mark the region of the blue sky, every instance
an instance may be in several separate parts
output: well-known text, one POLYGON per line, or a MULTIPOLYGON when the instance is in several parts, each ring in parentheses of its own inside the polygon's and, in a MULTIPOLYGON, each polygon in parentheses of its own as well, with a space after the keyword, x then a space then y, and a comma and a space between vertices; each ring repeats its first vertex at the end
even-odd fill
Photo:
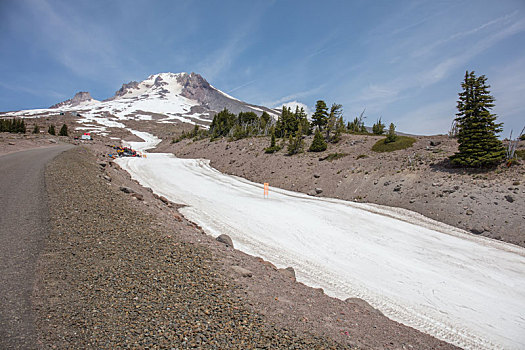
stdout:
POLYGON ((109 98, 125 82, 145 79, 148 75, 163 72, 198 72, 214 86, 244 101, 273 107, 289 101, 299 101, 313 108, 317 99, 343 104, 345 119, 352 119, 366 107, 366 123, 371 125, 379 116, 388 123, 393 121, 400 131, 425 134, 446 133, 454 117, 457 95, 466 69, 486 75, 496 102, 495 112, 505 128, 504 137, 513 129, 516 134, 525 124, 525 0, 421 1, 255 1, 200 0, 190 1, 103 1, 1 0, 0 8, 0 111, 46 107, 73 96, 77 91, 89 91, 95 99, 109 98))

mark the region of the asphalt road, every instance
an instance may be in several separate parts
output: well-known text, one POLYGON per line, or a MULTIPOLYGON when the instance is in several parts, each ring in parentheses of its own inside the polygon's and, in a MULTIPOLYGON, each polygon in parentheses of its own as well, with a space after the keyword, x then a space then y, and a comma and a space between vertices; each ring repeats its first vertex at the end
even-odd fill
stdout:
POLYGON ((44 172, 46 164, 62 152, 73 146, 67 145, 61 145, 54 147, 28 150, 0 156, 0 349, 37 349, 37 339, 35 329, 35 315, 31 299, 34 284, 37 261, 43 247, 49 229, 47 199, 44 172))

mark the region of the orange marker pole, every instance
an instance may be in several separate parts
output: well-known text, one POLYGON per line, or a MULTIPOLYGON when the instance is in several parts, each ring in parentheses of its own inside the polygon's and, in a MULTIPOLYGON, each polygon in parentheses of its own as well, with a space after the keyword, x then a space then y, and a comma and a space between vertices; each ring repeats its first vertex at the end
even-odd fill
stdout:
POLYGON ((269 196, 269 183, 264 183, 264 196, 265 198, 269 196))

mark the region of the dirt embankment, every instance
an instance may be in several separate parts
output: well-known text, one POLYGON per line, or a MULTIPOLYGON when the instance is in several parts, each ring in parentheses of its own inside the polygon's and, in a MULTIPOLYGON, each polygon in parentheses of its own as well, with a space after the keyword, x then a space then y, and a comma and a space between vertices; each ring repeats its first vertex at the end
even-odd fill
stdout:
POLYGON ((110 149, 96 144, 98 161, 89 150, 80 148, 67 152, 49 166, 46 177, 50 197, 52 230, 40 263, 39 280, 35 294, 39 313, 38 326, 43 347, 72 348, 113 348, 117 347, 152 348, 226 348, 230 349, 271 348, 316 349, 341 348, 404 349, 446 349, 455 347, 388 319, 361 300, 342 301, 328 297, 320 289, 313 289, 296 282, 291 271, 279 271, 269 263, 236 250, 208 236, 197 226, 187 221, 178 214, 176 205, 157 197, 130 179, 129 175, 102 157, 110 149))
MULTIPOLYGON (((212 166, 223 172, 240 176, 259 183, 269 182, 271 186, 317 195, 405 208, 422 214, 431 218, 471 232, 525 247, 525 215, 523 211, 525 204, 525 168, 524 164, 508 168, 503 166, 491 171, 467 171, 446 166, 446 158, 457 150, 457 141, 446 136, 417 137, 417 142, 408 149, 386 153, 377 153, 370 150, 380 136, 345 135, 337 145, 330 145, 327 151, 319 153, 304 153, 287 157, 285 148, 275 154, 264 154, 264 148, 269 146, 269 138, 253 138, 230 142, 224 139, 212 142, 205 140, 194 142, 187 140, 174 144, 167 140, 157 148, 157 152, 171 152, 181 158, 210 158, 212 166), (326 156, 339 152, 340 158, 331 160, 326 156)), ((308 146, 311 141, 311 137, 305 140, 308 146)), ((522 141, 519 147, 523 149, 525 145, 522 141)))

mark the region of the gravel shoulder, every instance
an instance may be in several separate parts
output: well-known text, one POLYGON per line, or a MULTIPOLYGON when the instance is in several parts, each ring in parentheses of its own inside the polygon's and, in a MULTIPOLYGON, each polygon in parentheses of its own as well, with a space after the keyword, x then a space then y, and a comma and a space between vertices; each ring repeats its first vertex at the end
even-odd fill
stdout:
POLYGON ((80 148, 64 153, 49 166, 46 175, 50 200, 52 230, 39 264, 38 279, 34 294, 38 307, 38 333, 42 347, 83 348, 147 347, 152 348, 282 348, 305 349, 353 348, 392 349, 412 348, 423 349, 446 349, 455 347, 420 332, 390 320, 360 300, 342 301, 328 297, 320 289, 313 289, 296 282, 291 271, 279 271, 269 262, 245 254, 206 235, 201 228, 179 216, 176 204, 164 201, 132 181, 126 173, 101 156, 108 151, 101 145, 94 156, 91 150, 80 148))

